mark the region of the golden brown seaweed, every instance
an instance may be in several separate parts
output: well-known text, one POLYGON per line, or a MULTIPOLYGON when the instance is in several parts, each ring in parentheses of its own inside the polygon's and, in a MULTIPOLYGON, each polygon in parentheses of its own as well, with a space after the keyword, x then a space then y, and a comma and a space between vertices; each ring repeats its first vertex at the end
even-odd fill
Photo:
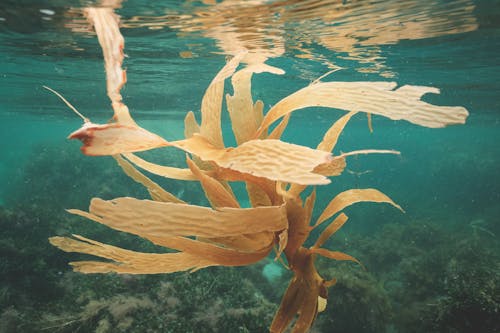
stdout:
POLYGON ((145 186, 153 199, 153 200, 167 202, 186 203, 183 201, 164 189, 133 167, 133 165, 127 161, 120 155, 113 156, 124 172, 130 177, 137 182, 145 186))
POLYGON ((395 82, 320 82, 306 87, 284 98, 271 108, 265 116, 257 136, 269 127, 273 122, 289 113, 306 107, 319 106, 352 111, 361 111, 384 116, 394 120, 406 120, 415 124, 432 128, 443 127, 450 124, 463 124, 468 114, 467 109, 459 107, 436 106, 420 100, 423 95, 427 93, 439 94, 439 90, 433 87, 415 86, 406 85, 396 89, 397 85, 395 82))
POLYGON ((155 148, 169 146, 168 142, 160 137, 136 125, 123 125, 119 123, 114 123, 101 125, 88 122, 83 125, 80 129, 70 134, 69 138, 81 140, 84 145, 80 148, 84 154, 91 156, 113 155, 148 150, 155 148))
POLYGON ((99 42, 103 51, 106 75, 107 91, 109 97, 111 101, 114 112, 114 120, 122 125, 135 126, 136 124, 130 115, 127 107, 122 102, 122 97, 120 93, 121 88, 126 82, 126 72, 121 68, 124 57, 123 48, 124 50, 124 39, 119 30, 119 17, 113 12, 113 8, 109 7, 87 7, 84 12, 87 18, 94 28, 98 37, 99 42))
POLYGON ((330 202, 319 217, 315 225, 316 226, 322 223, 329 218, 342 210, 346 207, 358 202, 364 201, 371 202, 383 202, 388 203, 399 209, 403 211, 401 207, 395 203, 387 196, 381 192, 375 189, 352 189, 343 192, 339 194, 333 199, 330 202))
POLYGON ((284 256, 293 276, 270 327, 270 332, 307 332, 317 316, 327 305, 327 289, 335 284, 336 279, 324 280, 316 269, 315 260, 318 255, 334 260, 360 262, 350 255, 322 247, 348 220, 342 209, 359 202, 388 203, 401 210, 389 197, 375 189, 352 189, 336 194, 315 222, 311 223, 316 197, 314 188, 303 202, 301 194, 310 186, 330 183, 329 177, 339 176, 346 166, 348 156, 372 153, 399 153, 391 150, 361 150, 332 156, 340 135, 351 118, 359 111, 367 112, 371 131, 371 113, 394 119, 403 119, 422 126, 437 127, 464 122, 467 115, 465 108, 437 106, 419 100, 424 94, 440 92, 432 87, 404 86, 397 89, 395 82, 323 82, 319 80, 281 100, 264 115, 262 101, 253 102, 250 85, 253 74, 264 72, 283 74, 283 70, 264 64, 265 57, 239 52, 224 66, 208 86, 201 103, 201 123, 197 123, 193 112, 186 113, 184 139, 170 142, 136 124, 122 100, 120 90, 127 79, 122 67, 124 40, 118 28, 118 18, 111 7, 87 8, 86 15, 96 31, 104 55, 108 96, 114 109, 114 121, 104 125, 94 124, 82 115, 58 93, 49 88, 84 119, 84 125, 69 136, 83 141, 82 151, 88 155, 113 155, 126 174, 147 188, 153 200, 141 200, 133 198, 117 198, 112 200, 92 199, 88 212, 74 209, 68 211, 115 229, 133 234, 176 252, 168 253, 144 253, 127 250, 76 235, 72 237, 50 237, 50 243, 64 251, 89 254, 109 261, 82 261, 70 263, 75 270, 84 273, 108 273, 149 274, 191 271, 214 265, 231 266, 247 265, 263 259, 275 248, 279 259, 284 256), (284 142, 279 139, 287 127, 292 111, 311 106, 322 106, 349 111, 331 126, 315 149, 284 142), (212 208, 191 205, 172 195, 139 171, 132 164, 153 174, 180 180, 199 181, 212 208), (186 159, 187 168, 177 168, 150 163, 132 153, 162 147, 181 149, 190 155, 186 159), (225 147, 221 123, 222 101, 225 81, 230 77, 233 87, 233 95, 226 95, 227 106, 236 143, 235 147, 225 147), (231 189, 230 182, 245 182, 251 207, 243 209, 231 189), (310 248, 305 245, 315 227, 324 223, 328 224, 310 248), (281 122, 268 134, 269 126, 281 118, 281 122), (249 64, 236 72, 241 61, 249 64), (332 223, 327 221, 337 214, 332 223))
POLYGON ((96 198, 92 199, 88 213, 80 210, 69 210, 69 212, 86 217, 115 229, 135 234, 147 239, 151 236, 194 236, 207 237, 230 236, 255 233, 263 231, 279 231, 287 228, 286 217, 286 209, 282 206, 273 206, 250 208, 236 208, 222 207, 215 210, 206 207, 169 202, 162 202, 124 197, 111 200, 104 200, 96 198))

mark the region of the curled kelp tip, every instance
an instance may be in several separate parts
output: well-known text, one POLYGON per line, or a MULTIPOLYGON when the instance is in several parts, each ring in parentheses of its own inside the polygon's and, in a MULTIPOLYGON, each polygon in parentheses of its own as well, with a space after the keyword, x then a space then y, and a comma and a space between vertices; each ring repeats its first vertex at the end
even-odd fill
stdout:
POLYGON ((152 237, 191 236, 210 238, 256 234, 267 231, 272 232, 282 231, 287 228, 286 211, 285 206, 273 206, 249 208, 220 208, 216 210, 206 207, 181 203, 152 201, 124 197, 111 200, 104 200, 97 198, 92 199, 88 213, 77 210, 71 210, 71 213, 86 217, 114 229, 134 234, 152 241, 152 237))
POLYGON ((69 135, 69 139, 79 139, 84 145, 80 148, 85 155, 95 156, 116 155, 116 154, 137 152, 161 147, 170 146, 169 142, 158 136, 140 127, 136 126, 123 125, 119 123, 103 124, 94 124, 90 122, 86 122, 82 127, 69 135))
POLYGON ((365 189, 351 189, 340 193, 332 199, 319 217, 314 227, 316 227, 324 222, 334 215, 341 211, 345 208, 353 204, 361 202, 366 202, 387 203, 403 212, 404 212, 403 208, 394 202, 393 200, 383 193, 373 188, 369 188, 365 189))

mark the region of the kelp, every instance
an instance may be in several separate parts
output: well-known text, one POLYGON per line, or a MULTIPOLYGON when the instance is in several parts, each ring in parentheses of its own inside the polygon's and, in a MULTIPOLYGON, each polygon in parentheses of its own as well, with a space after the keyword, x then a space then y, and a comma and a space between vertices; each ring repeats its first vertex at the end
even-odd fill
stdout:
POLYGON ((468 114, 467 110, 462 107, 454 107, 438 106, 419 100, 423 95, 429 93, 439 94, 439 89, 432 87, 406 85, 398 88, 396 82, 319 82, 308 86, 286 97, 280 101, 269 110, 255 136, 259 136, 263 132, 276 120, 296 110, 308 107, 317 106, 353 111, 361 111, 387 117, 394 120, 405 120, 418 125, 433 128, 443 127, 450 124, 463 124, 468 114))
MULTIPOLYGON (((421 126, 436 127, 465 122, 467 111, 461 107, 436 106, 420 100, 424 93, 438 93, 436 88, 411 86, 398 87, 394 82, 315 82, 283 99, 264 114, 264 102, 252 100, 251 81, 253 75, 262 72, 284 74, 281 70, 258 61, 245 51, 240 52, 226 64, 211 82, 202 99, 199 125, 193 112, 188 112, 185 119, 185 139, 168 141, 136 124, 122 100, 120 89, 127 79, 122 68, 124 39, 119 32, 117 15, 109 8, 88 8, 86 15, 96 30, 104 55, 108 92, 114 112, 113 120, 107 124, 96 124, 79 114, 84 120, 84 125, 69 137, 81 140, 84 155, 112 155, 126 174, 147 188, 152 200, 125 197, 108 200, 93 198, 88 211, 71 209, 67 211, 115 229, 132 234, 173 251, 168 253, 142 253, 119 248, 80 236, 49 238, 52 244, 64 251, 84 253, 109 260, 79 261, 70 263, 76 271, 87 273, 106 273, 151 274, 193 271, 210 266, 239 266, 251 264, 268 256, 274 247, 278 259, 286 263, 293 275, 269 330, 275 333, 285 332, 292 325, 291 332, 307 332, 317 316, 327 306, 328 290, 337 280, 325 280, 316 269, 315 262, 317 255, 334 260, 360 262, 350 255, 323 247, 348 220, 343 210, 353 204, 363 202, 385 203, 402 210, 390 197, 375 189, 352 189, 336 194, 313 224, 312 220, 316 197, 315 187, 304 200, 302 196, 308 186, 328 184, 331 178, 342 174, 349 156, 370 153, 400 153, 392 150, 363 150, 335 155, 339 137, 351 118, 358 112, 384 116, 394 120, 403 119, 421 126), (331 126, 315 149, 282 141, 281 136, 286 129, 292 112, 309 106, 321 106, 348 111, 331 126), (192 205, 176 197, 143 174, 136 167, 163 177, 200 182, 211 207, 192 205), (179 149, 186 153, 186 168, 175 168, 146 161, 132 153, 156 148, 179 149), (221 123, 224 83, 230 77, 234 93, 226 96, 227 106, 236 143, 234 147, 225 147, 221 123), (242 203, 232 190, 232 182, 245 182, 251 207, 243 208, 242 203), (325 228, 315 240, 311 240, 311 233, 317 226, 325 224, 325 228), (280 123, 269 133, 269 126, 280 119, 280 123)), ((77 110, 58 93, 54 91, 70 108, 77 110)))

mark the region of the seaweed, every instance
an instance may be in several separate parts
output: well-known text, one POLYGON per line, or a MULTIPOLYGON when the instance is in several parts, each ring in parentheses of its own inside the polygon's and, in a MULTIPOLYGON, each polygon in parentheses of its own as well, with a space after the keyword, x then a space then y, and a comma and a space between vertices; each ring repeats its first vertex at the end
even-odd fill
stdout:
MULTIPOLYGON (((419 100, 424 93, 439 93, 435 87, 397 86, 396 82, 323 82, 319 80, 281 100, 264 115, 262 101, 253 102, 251 91, 251 77, 263 71, 282 75, 282 70, 255 61, 255 56, 243 50, 227 62, 208 87, 202 100, 200 125, 191 112, 186 115, 185 139, 168 141, 136 124, 122 100, 120 89, 127 80, 122 68, 124 41, 118 29, 118 19, 111 8, 89 8, 85 13, 95 29, 104 54, 108 92, 114 112, 113 121, 107 124, 95 124, 85 117, 83 126, 69 136, 82 141, 82 152, 87 155, 113 155, 127 174, 148 189, 152 200, 142 200, 126 197, 109 200, 93 198, 88 212, 77 210, 68 211, 115 229, 145 238, 155 244, 175 251, 164 253, 147 253, 128 250, 76 235, 72 237, 50 237, 50 243, 64 251, 84 253, 103 258, 109 261, 79 261, 71 263, 75 270, 85 273, 106 273, 151 274, 193 271, 210 266, 246 266, 267 257, 274 248, 277 258, 294 273, 270 327, 271 332, 284 332, 292 325, 292 332, 307 332, 318 314, 327 307, 327 289, 337 283, 335 278, 327 280, 317 271, 316 258, 321 257, 341 261, 360 262, 351 255, 325 248, 324 244, 348 219, 343 210, 354 203, 365 202, 386 203, 402 210, 391 198, 373 188, 347 190, 335 196, 313 224, 312 219, 317 192, 306 187, 327 184, 344 170, 348 156, 371 153, 399 153, 394 151, 363 150, 337 155, 333 154, 340 134, 355 112, 380 115, 396 120, 402 119, 428 128, 465 123, 468 111, 462 107, 435 106, 419 100), (285 142, 280 139, 292 111, 313 106, 319 106, 349 111, 333 125, 315 149, 285 142), (134 164, 148 172, 170 178, 200 182, 211 208, 189 204, 165 190, 135 168, 134 164), (166 167, 149 162, 132 154, 156 148, 176 148, 186 153, 187 168, 166 167), (237 142, 235 147, 225 147, 221 123, 224 82, 231 77, 235 94, 226 96, 233 134, 237 142), (233 182, 244 182, 252 207, 243 209, 231 186, 233 182), (306 245, 314 241, 310 235, 319 225, 327 225, 311 247, 306 245), (241 63, 250 64, 237 72, 241 63), (271 132, 269 126, 280 120, 271 132)), ((217 300, 213 304, 217 309, 217 300)))

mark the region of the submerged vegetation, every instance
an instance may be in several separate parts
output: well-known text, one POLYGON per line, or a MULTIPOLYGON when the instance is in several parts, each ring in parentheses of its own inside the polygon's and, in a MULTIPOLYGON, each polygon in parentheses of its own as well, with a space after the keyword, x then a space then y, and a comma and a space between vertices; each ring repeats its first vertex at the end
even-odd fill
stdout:
MULTIPOLYGON (((270 258, 245 268, 211 267, 193 273, 185 272, 163 275, 79 274, 67 270, 67 262, 72 257, 52 248, 45 238, 51 234, 66 234, 71 230, 140 251, 155 251, 147 242, 139 242, 133 237, 101 228, 97 230, 92 223, 84 223, 78 218, 68 218, 58 207, 59 203, 52 201, 38 206, 22 205, 13 209, 0 208, 0 227, 4 230, 0 237, 1 265, 0 332, 177 332, 266 332, 290 274, 286 274, 271 282, 262 277, 263 268, 270 258), (60 226, 63 218, 66 226, 60 226)), ((331 238, 326 245, 344 251, 350 250, 367 269, 360 269, 349 263, 332 265, 329 260, 317 259, 318 269, 327 277, 335 277, 337 281, 326 309, 315 321, 313 332, 419 332, 423 330, 439 332, 492 332, 496 327, 500 301, 500 258, 497 238, 485 232, 475 233, 471 226, 450 227, 443 219, 434 221, 412 221, 408 224, 388 221, 374 233, 366 234, 345 230, 337 237, 331 238)), ((31 190, 32 195, 43 197, 43 188, 51 186, 57 190, 75 183, 71 177, 55 186, 53 179, 40 177, 50 171, 26 166, 23 176, 40 178, 40 187, 31 190)), ((43 164, 44 160, 56 168, 63 167, 68 175, 78 175, 78 166, 68 162, 67 156, 54 149, 31 162, 43 164)), ((105 176, 96 171, 93 178, 93 191, 109 186, 105 182, 117 183, 122 178, 118 172, 105 176)), ((16 187, 20 193, 28 190, 30 186, 22 182, 16 187)), ((88 159, 75 157, 81 163, 88 159)))
MULTIPOLYGON (((200 124, 191 111, 185 118, 185 139, 170 142, 136 125, 122 99, 119 91, 127 79, 122 68, 124 40, 118 28, 118 20, 111 8, 86 8, 86 14, 95 29, 104 54, 108 92, 114 111, 114 122, 102 125, 92 123, 56 92, 84 121, 84 125, 69 137, 83 141, 82 151, 87 155, 112 155, 130 178, 146 187, 151 200, 122 197, 109 200, 93 198, 88 212, 71 208, 70 213, 84 217, 117 230, 139 236, 161 248, 157 253, 134 251, 100 242, 79 235, 51 237, 49 242, 67 252, 78 252, 104 258, 108 261, 83 260, 70 263, 76 271, 87 273, 153 274, 194 271, 211 266, 246 266, 264 259, 274 250, 275 258, 293 273, 270 327, 271 332, 284 332, 291 326, 293 332, 305 332, 310 329, 318 313, 327 309, 328 289, 338 281, 333 275, 329 280, 319 273, 317 265, 318 258, 361 263, 351 255, 328 249, 323 245, 348 221, 343 209, 358 202, 386 203, 403 210, 387 196, 373 188, 347 190, 335 196, 313 222, 316 193, 314 186, 327 184, 343 172, 349 156, 374 153, 399 154, 391 150, 363 150, 340 154, 334 154, 339 136, 350 119, 358 112, 367 112, 370 127, 372 113, 396 120, 402 119, 421 126, 436 127, 464 123, 468 113, 463 107, 435 106, 419 99, 426 93, 439 93, 432 87, 410 86, 397 87, 396 82, 323 82, 319 80, 281 100, 265 113, 263 101, 254 102, 251 93, 252 75, 264 72, 283 74, 283 70, 265 64, 264 59, 244 50, 234 55, 210 83, 202 100, 200 124), (315 149, 280 141, 293 111, 314 105, 348 111, 333 124, 315 149), (211 207, 191 204, 162 187, 135 167, 159 176, 191 182, 199 182, 211 207), (162 147, 172 147, 185 152, 187 168, 165 166, 147 161, 133 153, 162 147), (231 78, 233 94, 225 96, 236 147, 225 147, 221 119, 225 80, 231 78), (250 204, 249 208, 242 207, 243 198, 237 198, 231 186, 235 181, 244 183, 250 204), (237 72, 240 63, 247 64, 237 72)), ((125 301, 119 298, 104 299, 81 320, 98 322, 103 331, 115 322, 125 325, 128 321, 115 315, 114 305, 137 304, 131 310, 151 311, 154 307, 152 299, 141 298, 125 301), (97 315, 106 310, 106 316, 97 315)), ((266 312, 241 302, 233 306, 238 310, 225 314, 217 298, 212 300, 207 328, 229 331, 229 327, 218 328, 219 319, 231 313, 243 317, 261 316, 266 312)), ((367 303, 380 302, 381 314, 389 303, 380 293, 381 288, 369 289, 364 294, 367 303)), ((354 277, 343 286, 350 292, 358 292, 363 286, 362 277, 354 277)), ((369 316, 366 324, 377 330, 383 326, 374 326, 377 318, 369 316)), ((184 301, 175 295, 170 304, 184 301)), ((196 320, 203 321, 203 314, 194 313, 196 320)), ((242 331, 256 331, 245 326, 242 331)))

